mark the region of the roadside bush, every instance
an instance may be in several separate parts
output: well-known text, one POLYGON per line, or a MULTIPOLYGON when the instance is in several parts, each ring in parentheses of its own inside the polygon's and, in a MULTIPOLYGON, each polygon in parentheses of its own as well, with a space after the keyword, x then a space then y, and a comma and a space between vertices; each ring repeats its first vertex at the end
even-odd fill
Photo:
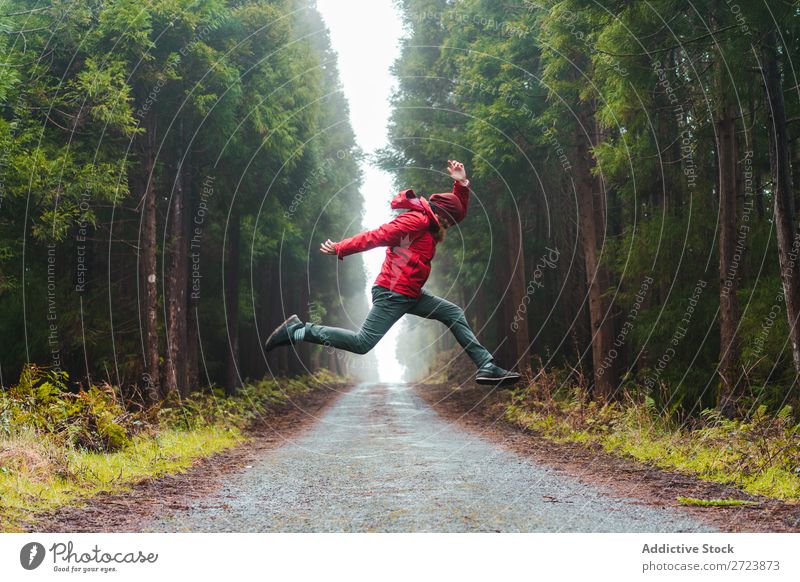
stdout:
POLYGON ((168 426, 183 427, 188 429, 220 423, 242 429, 267 413, 270 407, 287 405, 293 396, 307 392, 313 382, 325 385, 341 384, 345 379, 336 376, 327 370, 320 370, 309 376, 298 378, 267 378, 257 381, 250 382, 239 388, 235 396, 228 398, 220 387, 194 392, 187 398, 182 399, 174 397, 163 404, 157 412, 158 421, 168 426))
POLYGON ((583 388, 573 385, 571 389, 556 389, 558 373, 542 369, 531 385, 513 391, 505 408, 506 419, 520 426, 535 431, 552 440, 600 444, 607 451, 629 456, 664 468, 681 470, 709 480, 737 485, 751 492, 786 499, 800 499, 800 427, 794 419, 791 407, 785 406, 777 414, 769 413, 766 405, 759 406, 745 419, 727 419, 714 409, 705 410, 698 416, 681 421, 677 410, 663 411, 656 404, 654 399, 640 390, 627 392, 620 402, 602 404, 588 399, 583 388))
POLYGON ((757 475, 769 469, 777 469, 800 475, 800 424, 795 425, 792 420, 792 410, 790 406, 786 406, 776 415, 769 414, 765 405, 758 407, 750 417, 745 419, 727 419, 716 410, 707 410, 703 412, 706 426, 696 431, 698 437, 708 444, 712 444, 725 452, 731 464, 735 464, 743 474, 757 475))
POLYGON ((114 452, 130 444, 132 436, 145 429, 152 430, 158 423, 169 427, 190 429, 218 424, 242 429, 267 412, 270 407, 285 404, 294 395, 308 391, 312 382, 328 385, 338 384, 344 380, 326 371, 320 371, 309 377, 290 379, 265 379, 243 386, 235 397, 226 397, 221 388, 195 392, 183 400, 176 395, 156 407, 136 413, 127 411, 113 387, 105 384, 74 392, 69 391, 67 374, 28 364, 23 370, 18 383, 0 394, 0 437, 11 437, 21 430, 30 430, 40 435, 47 435, 66 445, 95 452, 114 452))
POLYGON ((7 437, 20 428, 31 429, 40 434, 50 435, 72 446, 93 451, 112 451, 120 449, 130 443, 130 437, 142 424, 137 416, 126 411, 120 402, 114 389, 110 385, 95 386, 73 393, 68 390, 66 372, 58 372, 29 365, 23 369, 19 382, 0 395, 0 428, 7 437))

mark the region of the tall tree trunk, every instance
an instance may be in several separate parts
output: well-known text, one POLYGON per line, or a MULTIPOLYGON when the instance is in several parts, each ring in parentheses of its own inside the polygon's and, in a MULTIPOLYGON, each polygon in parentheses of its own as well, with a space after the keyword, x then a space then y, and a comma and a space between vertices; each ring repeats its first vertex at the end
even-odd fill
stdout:
POLYGON ((144 397, 151 402, 156 402, 162 398, 159 364, 159 344, 157 320, 157 274, 156 197, 154 187, 154 177, 156 142, 155 134, 156 130, 155 120, 149 114, 145 119, 145 132, 139 136, 140 174, 135 182, 141 194, 141 225, 138 243, 139 265, 139 277, 142 302, 140 311, 143 315, 142 340, 144 363, 143 383, 145 392, 144 397))
POLYGON ((800 267, 797 260, 792 260, 790 255, 798 252, 795 235, 792 177, 789 160, 789 152, 783 91, 776 47, 777 39, 773 30, 769 35, 764 57, 764 70, 768 117, 767 121, 774 204, 774 215, 784 296, 788 321, 792 356, 796 377, 800 374, 800 330, 797 319, 800 312, 800 267))
POLYGON ((519 373, 531 378, 529 327, 528 322, 528 310, 532 302, 532 298, 523 301, 526 297, 527 285, 523 244, 521 233, 521 218, 519 214, 508 210, 503 223, 506 228, 508 245, 507 249, 508 271, 510 275, 510 283, 506 300, 508 305, 515 311, 509 322, 516 322, 516 329, 509 334, 509 347, 511 359, 505 365, 509 366, 516 365, 519 373))
MULTIPOLYGON (((761 221, 765 218, 764 198, 761 184, 762 176, 762 168, 756 165, 757 156, 760 146, 757 142, 757 131, 748 131, 749 149, 752 154, 751 172, 752 176, 752 189, 758 220, 761 221)), ((748 122, 751 127, 755 127, 755 119, 757 118, 756 103, 755 95, 751 95, 749 102, 749 118, 748 122)), ((769 104, 766 108, 769 109, 769 104)), ((768 116, 770 111, 767 111, 768 116)))
MULTIPOLYGON (((510 325, 514 320, 517 305, 513 305, 508 295, 511 276, 509 269, 509 262, 506 256, 500 254, 495 257, 493 272, 497 275, 493 278, 495 287, 493 291, 494 301, 500 301, 499 308, 494 312, 493 319, 495 340, 492 351, 495 359, 505 366, 509 366, 515 362, 510 333, 510 325)), ((507 215, 501 215, 504 222, 507 215)), ((497 236, 503 236, 499 232, 497 236)))
MULTIPOLYGON (((187 354, 186 359, 188 388, 189 392, 199 389, 201 381, 200 377, 199 344, 199 324, 197 311, 198 307, 196 300, 190 299, 187 306, 187 354)), ((187 283, 187 286, 192 283, 187 283)))
MULTIPOLYGON (((266 323, 262 328, 261 341, 264 342, 273 329, 287 317, 283 310, 283 302, 281 284, 281 278, 278 273, 279 263, 273 260, 264 273, 265 280, 268 287, 267 299, 264 305, 264 315, 266 323)), ((266 360, 269 373, 273 376, 286 374, 288 370, 288 355, 291 350, 287 349, 278 349, 269 353, 266 360)))
MULTIPOLYGON (((602 172, 596 174, 592 170, 592 205, 594 210, 593 214, 595 222, 595 248, 597 253, 597 274, 596 279, 600 290, 602 321, 600 325, 603 345, 602 347, 604 360, 603 376, 607 376, 610 389, 603 398, 614 398, 619 381, 619 370, 622 363, 622 354, 614 346, 616 331, 616 317, 611 300, 606 294, 611 287, 612 276, 608 269, 602 262, 602 251, 608 252, 606 244, 606 237, 612 221, 608 203, 612 196, 609 192, 602 172)), ((603 142, 604 137, 596 113, 595 105, 593 103, 591 120, 593 124, 592 145, 596 146, 603 142)))
POLYGON ((273 283, 274 275, 273 270, 274 260, 269 256, 264 258, 254 266, 255 272, 260 274, 260 307, 256 316, 258 334, 260 338, 261 346, 256 346, 257 360, 257 366, 255 371, 256 377, 262 377, 267 375, 268 371, 264 354, 263 343, 274 328, 273 321, 272 307, 276 299, 273 293, 274 281, 273 283))
POLYGON ((736 219, 737 153, 736 134, 736 110, 732 104, 721 108, 716 122, 719 177, 719 215, 720 231, 719 254, 720 289, 720 359, 719 370, 720 378, 718 404, 722 413, 728 416, 733 415, 740 396, 739 389, 739 343, 736 331, 739 321, 739 309, 737 295, 739 273, 734 261, 737 228, 736 219))
POLYGON ((167 392, 175 390, 182 396, 188 395, 187 362, 187 278, 188 264, 183 182, 182 177, 183 170, 182 165, 183 152, 182 145, 179 145, 177 153, 177 164, 167 231, 167 243, 169 255, 169 268, 166 279, 167 321, 167 359, 165 388, 167 392))
MULTIPOLYGON (((187 308, 186 319, 186 358, 188 391, 200 389, 199 332, 198 310, 199 304, 198 297, 194 291, 192 278, 187 273, 186 280, 186 304, 187 308)), ((185 191, 185 198, 188 202, 189 208, 194 208, 195 193, 198 189, 194 187, 195 183, 193 177, 197 175, 195 159, 190 152, 186 163, 182 167, 186 169, 182 178, 185 191)), ((187 255, 187 271, 188 269, 188 256, 190 256, 190 243, 193 231, 191 212, 187 213, 184 209, 186 228, 184 234, 186 238, 184 250, 187 255)))
POLYGON ((602 295, 608 288, 609 279, 606 266, 601 265, 598 255, 598 243, 602 241, 602 227, 605 223, 603 192, 598 180, 593 174, 594 160, 590 147, 597 138, 593 104, 582 104, 579 113, 579 123, 576 128, 575 185, 578 201, 579 226, 585 264, 591 332, 593 373, 594 385, 593 396, 606 400, 613 396, 617 385, 617 366, 612 354, 614 335, 614 321, 609 312, 607 299, 602 295), (611 364, 604 367, 606 360, 611 364))
POLYGON ((228 228, 228 243, 224 271, 225 290, 226 320, 229 346, 226 352, 225 387, 226 394, 233 395, 240 384, 240 377, 238 365, 239 347, 239 265, 240 243, 240 217, 237 210, 232 210, 228 228))
MULTIPOLYGON (((588 319, 582 315, 584 295, 582 291, 585 281, 582 264, 578 261, 576 268, 556 269, 555 274, 558 282, 556 288, 566 290, 559 298, 554 316, 557 329, 568 330, 571 339, 563 344, 561 349, 565 357, 575 356, 576 367, 580 367, 576 359, 580 357, 580 350, 573 351, 577 346, 589 344, 590 340, 585 323, 588 319)), ((552 245, 559 250, 561 256, 580 256, 577 233, 573 218, 577 211, 571 196, 561 196, 554 199, 552 221, 560 227, 553 229, 552 245)), ((560 187, 564 191, 568 191, 571 183, 565 176, 560 187)), ((563 170, 559 165, 558 171, 563 170)))
POLYGON ((486 336, 486 330, 485 328, 487 323, 486 316, 488 312, 488 303, 486 297, 486 284, 480 286, 475 295, 474 302, 468 307, 471 314, 470 323, 476 336, 480 338, 486 336))
MULTIPOLYGON (((306 270, 298 270, 298 272, 289 274, 294 278, 296 282, 294 298, 297 302, 295 312, 303 322, 309 321, 309 305, 310 299, 308 282, 305 277, 306 275, 306 270)), ((311 364, 311 348, 312 344, 305 342, 299 342, 292 347, 292 351, 296 365, 295 371, 299 374, 304 374, 310 369, 313 371, 311 364)))
MULTIPOLYGON (((513 303, 511 295, 511 289, 514 284, 510 261, 508 255, 511 251, 506 254, 500 253, 495 258, 495 263, 493 267, 495 288, 493 292, 494 300, 501 302, 494 314, 493 318, 495 341, 492 352, 495 360, 503 366, 512 366, 517 360, 513 337, 516 317, 518 322, 518 305, 513 303)), ((510 228, 510 214, 506 212, 500 212, 501 223, 510 228)), ((498 242, 498 248, 508 242, 508 233, 498 232, 502 242, 498 242)))

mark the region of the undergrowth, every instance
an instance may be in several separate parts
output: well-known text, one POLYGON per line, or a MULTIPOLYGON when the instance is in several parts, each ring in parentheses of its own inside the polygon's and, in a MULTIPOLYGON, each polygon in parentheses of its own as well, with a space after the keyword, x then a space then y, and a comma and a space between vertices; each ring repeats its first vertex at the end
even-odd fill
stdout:
POLYGON ((749 493, 787 500, 800 500, 800 426, 794 418, 792 408, 787 405, 776 414, 768 413, 766 406, 758 406, 746 418, 730 419, 724 417, 716 410, 705 410, 698 417, 681 421, 657 408, 652 398, 624 394, 620 401, 603 404, 589 399, 585 390, 574 385, 565 390, 556 372, 542 370, 531 385, 513 391, 505 412, 508 420, 553 441, 598 444, 609 452, 634 458, 664 469, 680 471, 711 481, 735 486, 749 493))
POLYGON ((76 503, 102 491, 121 491, 142 480, 185 470, 197 459, 234 446, 245 438, 243 431, 258 418, 268 413, 270 409, 318 386, 340 383, 344 380, 326 371, 294 379, 267 379, 242 387, 236 397, 226 397, 220 389, 194 393, 187 398, 173 398, 155 407, 143 408, 121 401, 115 388, 108 385, 94 386, 79 392, 69 392, 66 374, 29 366, 22 373, 19 384, 0 392, 0 531, 19 531, 29 519, 37 513, 76 503))

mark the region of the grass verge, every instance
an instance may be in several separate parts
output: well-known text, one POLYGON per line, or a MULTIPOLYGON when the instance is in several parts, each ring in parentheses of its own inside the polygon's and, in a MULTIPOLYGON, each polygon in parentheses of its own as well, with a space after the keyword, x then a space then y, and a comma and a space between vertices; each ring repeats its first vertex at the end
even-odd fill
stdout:
POLYGON ((21 525, 37 513, 79 503, 100 492, 124 492, 132 485, 143 480, 183 472, 197 460, 237 445, 246 440, 245 429, 272 407, 322 385, 343 381, 326 372, 320 372, 315 375, 292 379, 265 380, 242 388, 237 397, 225 398, 217 391, 192 394, 189 398, 136 414, 128 413, 113 400, 113 390, 100 390, 105 396, 101 405, 94 401, 91 408, 84 407, 68 416, 62 411, 75 403, 72 395, 58 394, 56 386, 41 388, 47 381, 58 383, 51 377, 41 373, 28 385, 0 396, 0 532, 22 531, 21 525), (99 418, 105 414, 105 423, 99 418))
POLYGON ((626 396, 622 402, 603 404, 588 400, 582 390, 574 389, 571 394, 554 397, 548 373, 541 373, 533 385, 513 391, 504 415, 513 424, 538 433, 547 440, 599 445, 608 452, 642 461, 662 469, 678 471, 710 481, 734 486, 748 493, 790 501, 800 501, 800 426, 793 421, 791 408, 786 407, 776 415, 768 414, 765 407, 759 407, 749 418, 732 420, 723 417, 713 410, 704 411, 699 418, 683 423, 666 418, 658 412, 651 398, 640 402, 626 396))

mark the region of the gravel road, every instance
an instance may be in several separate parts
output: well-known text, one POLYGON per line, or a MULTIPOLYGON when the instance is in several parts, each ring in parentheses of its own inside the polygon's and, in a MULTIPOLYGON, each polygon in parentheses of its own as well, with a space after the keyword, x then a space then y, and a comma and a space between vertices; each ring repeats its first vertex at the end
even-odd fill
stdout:
POLYGON ((374 531, 411 532, 678 532, 714 530, 673 509, 647 506, 636 500, 614 497, 596 487, 583 484, 464 431, 440 418, 414 391, 410 384, 364 384, 343 395, 312 427, 294 441, 269 452, 251 467, 230 477, 225 486, 186 509, 150 522, 143 531, 263 532, 374 531))

